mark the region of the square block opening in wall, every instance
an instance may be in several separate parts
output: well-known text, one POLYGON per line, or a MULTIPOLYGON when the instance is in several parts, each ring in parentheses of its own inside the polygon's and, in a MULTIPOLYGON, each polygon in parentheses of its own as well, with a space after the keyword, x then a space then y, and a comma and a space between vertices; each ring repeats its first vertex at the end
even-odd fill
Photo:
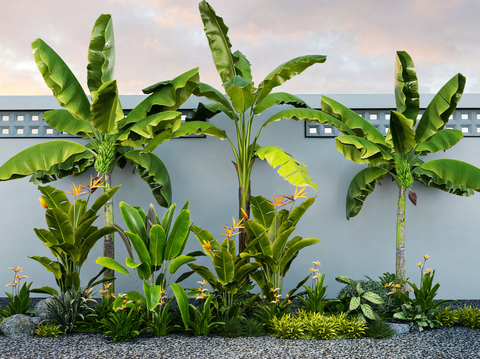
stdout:
POLYGON ((16 117, 17 121, 24 121, 24 116, 23 115, 19 115, 16 117))
POLYGON ((454 114, 450 115, 448 119, 451 120, 453 120, 453 115, 454 114))
POLYGON ((3 128, 2 131, 3 136, 4 135, 8 135, 9 133, 9 128, 3 128))
POLYGON ((480 114, 477 114, 476 117, 477 120, 480 120, 480 114))
POLYGON ((51 128, 47 128, 45 133, 48 135, 54 134, 53 133, 53 129, 51 128))
POLYGON ((24 133, 24 128, 16 128, 16 134, 19 135, 23 135, 24 133))
POLYGON ((385 127, 385 133, 387 134, 389 130, 389 128, 387 127, 385 127))
POLYGON ((37 128, 31 128, 31 134, 34 135, 38 135, 39 133, 39 129, 37 128))
POLYGON ((446 126, 447 129, 454 129, 454 126, 446 126))
POLYGON ((377 114, 370 114, 370 120, 377 120, 377 114))
POLYGON ((317 127, 309 127, 309 133, 312 134, 317 134, 318 132, 317 127))
POLYGON ((187 117, 186 115, 181 115, 181 122, 185 122, 187 117))
POLYGON ((461 119, 468 119, 469 117, 469 115, 467 114, 461 114, 461 119))
POLYGON ((331 134, 333 132, 331 127, 325 127, 325 133, 327 134, 331 134))
POLYGON ((470 130, 469 126, 462 126, 461 130, 463 134, 464 133, 469 133, 470 131, 470 130))
POLYGON ((37 115, 35 115, 31 117, 32 121, 38 121, 39 120, 39 116, 37 115))
POLYGON ((4 122, 8 122, 9 120, 9 116, 8 115, 4 115, 3 117, 2 115, 2 121, 4 122))
POLYGON ((385 114, 385 118, 386 120, 390 120, 390 114, 385 114))
POLYGON ((477 127, 476 132, 479 133, 480 133, 480 127, 477 127))

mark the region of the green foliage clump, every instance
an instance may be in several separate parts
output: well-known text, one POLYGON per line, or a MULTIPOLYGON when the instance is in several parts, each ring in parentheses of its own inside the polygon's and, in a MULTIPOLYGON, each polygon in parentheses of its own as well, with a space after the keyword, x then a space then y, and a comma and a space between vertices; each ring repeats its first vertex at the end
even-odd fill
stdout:
POLYGON ((140 311, 133 308, 124 308, 110 313, 108 318, 100 320, 104 334, 112 337, 113 341, 126 341, 138 337, 143 330, 139 330, 143 322, 140 311))
POLYGON ((154 311, 151 311, 151 320, 145 320, 146 326, 146 330, 156 336, 165 336, 179 326, 170 324, 172 320, 172 315, 170 311, 170 305, 173 299, 172 297, 164 306, 160 305, 157 306, 154 311))
POLYGON ((265 334, 265 330, 263 325, 264 324, 254 318, 248 318, 243 321, 243 324, 244 336, 249 337, 257 337, 262 336, 265 334))
POLYGON ((268 330, 270 328, 273 318, 279 318, 285 315, 290 313, 291 309, 290 304, 289 306, 288 300, 283 300, 285 301, 280 301, 272 303, 258 304, 257 308, 254 310, 253 315, 261 321, 268 330))
POLYGON ((65 334, 60 328, 59 326, 52 323, 44 323, 46 324, 41 324, 36 328, 35 333, 36 334, 41 337, 58 337, 58 335, 65 334))
POLYGON ((273 317, 271 321, 270 327, 275 336, 284 339, 295 339, 299 338, 304 335, 305 326, 304 321, 300 318, 296 316, 289 314, 284 314, 281 318, 273 317))
POLYGON ((369 321, 368 324, 365 334, 367 336, 376 339, 382 339, 387 338, 393 336, 394 333, 391 327, 385 322, 381 320, 376 320, 374 321, 369 321))
POLYGON ((307 315, 304 320, 306 330, 312 338, 317 339, 326 340, 331 339, 337 335, 338 330, 338 326, 337 322, 334 317, 327 317, 323 316, 319 313, 311 313, 310 317, 307 315))
POLYGON ((459 316, 458 311, 454 310, 450 310, 452 309, 449 305, 448 307, 440 309, 439 309, 438 313, 434 316, 434 319, 438 320, 443 326, 451 327, 457 323, 459 318, 459 316))
POLYGON ((352 317, 348 317, 345 313, 340 313, 336 315, 331 317, 336 322, 337 328, 337 335, 342 336, 349 338, 357 338, 365 335, 366 325, 366 321, 362 320, 356 316, 352 317))
POLYGON ((50 321, 58 325, 63 332, 72 332, 76 328, 80 321, 84 321, 89 317, 95 317, 95 311, 92 307, 92 304, 96 302, 89 295, 89 291, 82 290, 78 291, 73 288, 71 288, 64 292, 52 297, 52 302, 47 304, 47 311, 50 321))
POLYGON ((475 328, 479 329, 480 327, 480 310, 477 308, 474 309, 470 306, 464 305, 464 307, 458 309, 458 320, 460 325, 465 326, 471 328, 475 328))
POLYGON ((369 277, 365 276, 366 279, 355 281, 355 286, 346 285, 338 292, 337 298, 341 300, 345 294, 346 298, 351 298, 357 295, 356 286, 358 283, 365 292, 372 292, 376 294, 381 297, 385 304, 371 304, 372 308, 374 311, 382 314, 393 313, 397 307, 397 304, 394 297, 388 294, 391 290, 384 285, 390 282, 387 282, 383 285, 381 281, 375 281, 369 277))

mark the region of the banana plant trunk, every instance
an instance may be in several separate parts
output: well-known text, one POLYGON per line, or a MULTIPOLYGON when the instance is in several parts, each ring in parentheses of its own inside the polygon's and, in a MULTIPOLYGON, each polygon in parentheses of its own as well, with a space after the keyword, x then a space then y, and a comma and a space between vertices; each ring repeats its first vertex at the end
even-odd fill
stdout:
MULTIPOLYGON (((249 180, 246 190, 246 196, 244 196, 245 186, 239 186, 238 196, 239 196, 239 218, 244 218, 242 211, 242 208, 249 218, 250 214, 250 194, 251 196, 250 186, 251 184, 249 180)), ((239 240, 239 244, 240 252, 243 252, 245 249, 248 241, 248 237, 244 227, 240 231, 239 240)))
MULTIPOLYGON (((112 226, 114 221, 113 204, 113 198, 111 198, 104 204, 104 214, 105 226, 112 226)), ((113 233, 105 235, 104 240, 104 257, 108 257, 114 259, 114 238, 113 233)), ((112 187, 111 175, 109 171, 105 175, 105 182, 104 193, 108 192, 112 187)), ((114 271, 108 268, 104 273, 104 278, 110 277, 114 277, 114 271)), ((112 291, 114 291, 114 285, 112 285, 112 291)))
POLYGON ((405 262, 405 217, 406 199, 407 189, 400 186, 399 193, 397 215, 396 243, 396 274, 397 278, 401 278, 404 280, 406 279, 405 262))

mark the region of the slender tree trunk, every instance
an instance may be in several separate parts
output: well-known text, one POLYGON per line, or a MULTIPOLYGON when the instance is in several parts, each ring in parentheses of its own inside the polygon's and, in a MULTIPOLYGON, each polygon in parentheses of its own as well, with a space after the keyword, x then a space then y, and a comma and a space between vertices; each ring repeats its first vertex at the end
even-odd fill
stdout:
POLYGON ((405 219, 406 197, 407 189, 400 187, 399 190, 398 206, 397 213, 396 245, 396 274, 397 278, 401 278, 404 280, 406 279, 405 260, 405 219))
MULTIPOLYGON (((245 203, 242 203, 242 199, 244 198, 244 187, 240 186, 238 194, 239 198, 239 219, 244 218, 244 216, 242 212, 242 208, 246 213, 248 217, 250 214, 250 196, 251 194, 250 189, 250 185, 251 183, 249 181, 247 191, 248 191, 245 203)), ((239 251, 242 252, 244 251, 248 242, 248 237, 244 228, 240 230, 239 241, 239 251)))
MULTIPOLYGON (((113 204, 113 198, 110 198, 104 206, 104 214, 105 226, 112 226, 114 221, 113 204)), ((113 233, 105 235, 104 240, 104 256, 114 259, 114 238, 113 233)), ((111 176, 109 171, 105 175, 105 182, 104 193, 108 192, 112 187, 111 176)), ((104 278, 114 276, 114 271, 107 269, 104 273, 104 278)), ((112 284, 112 292, 114 291, 114 287, 112 284)))

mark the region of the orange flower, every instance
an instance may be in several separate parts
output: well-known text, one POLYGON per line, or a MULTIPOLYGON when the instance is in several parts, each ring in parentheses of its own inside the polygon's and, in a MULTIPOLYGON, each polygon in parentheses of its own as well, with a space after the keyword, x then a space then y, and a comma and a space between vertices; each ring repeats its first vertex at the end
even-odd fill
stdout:
POLYGON ((82 192, 82 190, 85 186, 84 184, 80 185, 78 185, 72 184, 71 186, 72 192, 66 191, 65 192, 74 196, 77 197, 84 194, 88 193, 89 191, 82 192))
POLYGON ((427 254, 423 256, 425 260, 429 260, 430 256, 427 254))
POLYGON ((45 209, 47 209, 48 208, 46 203, 44 199, 41 197, 39 197, 39 199, 41 206, 45 209))
POLYGON ((243 219, 242 219, 237 222, 235 220, 232 216, 233 224, 232 226, 221 225, 221 227, 225 228, 225 233, 220 233, 224 236, 230 238, 239 234, 241 232, 237 231, 236 233, 237 228, 238 229, 244 228, 243 221, 243 219))
POLYGON ((10 267, 7 269, 11 269, 15 271, 16 272, 22 272, 23 267, 19 267, 19 266, 17 267, 10 267))
POLYGON ((432 268, 427 268, 426 271, 427 275, 429 272, 430 274, 432 270, 430 269, 432 268))
POLYGON ((246 221, 247 219, 248 221, 248 216, 244 209, 242 208, 241 207, 241 211, 246 221))
POLYGON ((273 202, 269 202, 271 201, 267 202, 273 205, 273 206, 277 208, 277 207, 282 206, 288 204, 292 202, 292 200, 291 200, 287 202, 283 202, 285 195, 278 197, 274 194, 273 198, 273 202))
POLYGON ((211 250, 212 248, 211 243, 207 241, 203 240, 204 245, 203 243, 202 247, 208 250, 211 250))
POLYGON ((422 263, 420 261, 418 264, 417 262, 417 267, 421 267, 420 268, 422 267, 422 263))
POLYGON ((315 266, 320 266, 321 264, 321 262, 319 261, 315 261, 311 263, 315 264, 315 266))
POLYGON ((103 175, 102 177, 94 176, 96 177, 91 176, 90 180, 89 189, 90 193, 94 193, 95 192, 97 188, 101 188, 106 187, 102 184, 105 182, 102 182, 103 178, 103 175))

